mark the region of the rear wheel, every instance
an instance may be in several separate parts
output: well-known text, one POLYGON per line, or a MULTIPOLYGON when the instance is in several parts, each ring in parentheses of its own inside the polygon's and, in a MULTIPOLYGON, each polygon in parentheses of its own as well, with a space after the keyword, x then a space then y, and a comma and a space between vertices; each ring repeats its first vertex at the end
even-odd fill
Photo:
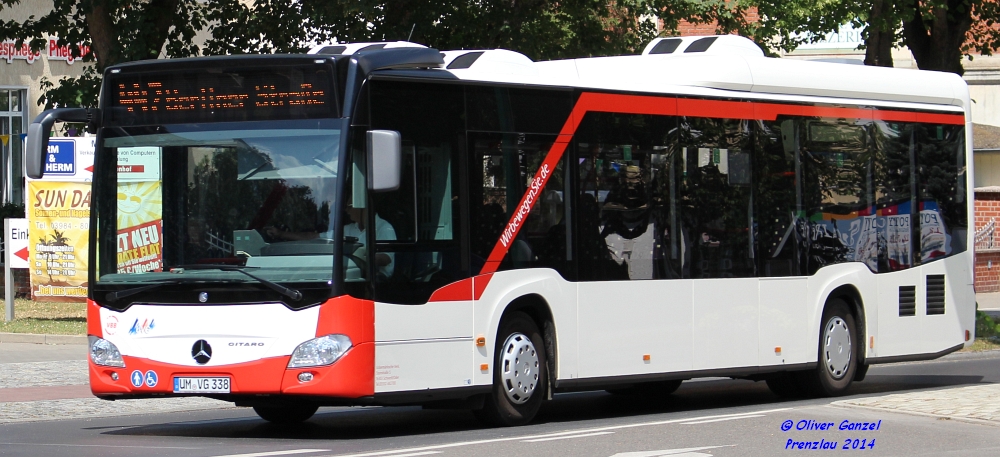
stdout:
POLYGON ((253 408, 260 418, 273 423, 284 424, 294 424, 304 422, 313 416, 318 409, 318 406, 312 405, 290 405, 286 406, 254 406, 253 408))
POLYGON ((841 299, 832 299, 828 303, 823 315, 819 344, 818 363, 815 370, 806 376, 807 384, 812 394, 819 396, 835 396, 843 394, 854 379, 858 365, 858 356, 857 335, 855 319, 846 303, 841 299))
POLYGON ((546 393, 547 381, 546 363, 543 340, 535 322, 524 313, 516 312, 504 318, 499 328, 495 350, 492 393, 487 398, 482 409, 474 411, 477 418, 488 424, 499 426, 513 426, 528 424, 537 413, 546 393))

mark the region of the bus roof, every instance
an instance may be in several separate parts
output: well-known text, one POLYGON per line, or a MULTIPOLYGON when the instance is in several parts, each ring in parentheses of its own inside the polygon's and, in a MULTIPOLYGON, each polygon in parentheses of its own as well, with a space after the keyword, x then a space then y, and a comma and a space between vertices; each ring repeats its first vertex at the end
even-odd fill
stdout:
MULTIPOLYGON (((604 90, 770 98, 775 96, 831 98, 830 103, 868 101, 923 104, 956 107, 963 112, 968 108, 968 87, 961 77, 951 73, 766 57, 761 53, 750 52, 746 46, 738 46, 738 39, 757 46, 743 37, 725 36, 716 52, 685 52, 571 59, 535 62, 513 51, 493 50, 445 51, 445 70, 462 80, 586 88, 604 90)), ((685 37, 684 44, 695 42, 704 37, 685 37)))

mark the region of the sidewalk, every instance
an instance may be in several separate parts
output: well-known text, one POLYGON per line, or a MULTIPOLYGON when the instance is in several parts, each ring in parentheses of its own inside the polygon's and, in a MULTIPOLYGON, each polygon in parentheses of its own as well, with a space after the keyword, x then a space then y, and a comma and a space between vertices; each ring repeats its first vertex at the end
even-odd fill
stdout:
POLYGON ((965 387, 951 388, 856 399, 836 401, 831 404, 835 406, 852 407, 945 418, 1000 426, 1000 402, 986 400, 1000 398, 1000 384, 986 384, 965 387))
POLYGON ((87 418, 211 409, 232 408, 232 403, 198 397, 108 401, 98 399, 92 395, 88 384, 87 349, 85 336, 81 344, 41 344, 0 341, 0 423, 79 418, 87 418))

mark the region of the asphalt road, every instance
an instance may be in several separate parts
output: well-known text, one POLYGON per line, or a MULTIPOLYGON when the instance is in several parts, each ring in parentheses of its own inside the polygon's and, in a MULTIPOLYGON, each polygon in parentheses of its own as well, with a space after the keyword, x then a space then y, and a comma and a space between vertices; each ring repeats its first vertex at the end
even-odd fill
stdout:
MULTIPOLYGON (((994 425, 831 405, 831 399, 782 401, 770 393, 763 383, 731 380, 705 380, 685 383, 677 393, 664 400, 615 396, 600 392, 565 394, 546 404, 532 426, 500 429, 483 428, 468 412, 395 408, 324 408, 306 424, 287 428, 263 422, 248 408, 90 419, 0 424, 0 455, 7 456, 216 456, 260 457, 284 455, 319 456, 492 456, 497 455, 635 457, 678 455, 689 457, 802 454, 798 447, 836 443, 839 450, 865 451, 865 455, 1000 455, 1000 421, 994 425), (879 424, 877 430, 839 431, 842 422, 879 424), (790 431, 781 429, 790 420, 790 431)), ((854 385, 848 399, 921 391, 950 389, 967 385, 1000 382, 1000 351, 981 355, 954 355, 938 361, 873 367, 865 381, 854 385)), ((983 402, 1000 402, 1000 398, 983 398, 983 402)))

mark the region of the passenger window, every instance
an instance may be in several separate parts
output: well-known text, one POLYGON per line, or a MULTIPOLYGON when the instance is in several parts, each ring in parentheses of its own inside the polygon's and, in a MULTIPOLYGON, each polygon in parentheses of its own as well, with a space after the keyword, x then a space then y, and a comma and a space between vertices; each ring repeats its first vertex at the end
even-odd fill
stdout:
POLYGON ((965 132, 963 126, 949 125, 921 124, 914 134, 916 143, 917 185, 920 201, 919 244, 921 264, 965 251, 967 237, 966 188, 966 171, 964 149, 965 132))
POLYGON ((802 167, 804 217, 803 225, 808 226, 809 254, 806 259, 806 271, 811 274, 824 266, 844 262, 862 262, 874 272, 878 270, 878 252, 877 215, 873 205, 872 160, 868 137, 867 120, 826 120, 807 118, 798 121, 799 154, 802 167))
POLYGON ((750 122, 743 120, 713 119, 682 117, 678 131, 682 171, 679 206, 684 250, 684 277, 703 278, 736 277, 750 277, 756 275, 751 224, 752 210, 750 160, 750 122))
POLYGON ((470 134, 470 140, 473 156, 470 173, 470 204, 472 228, 473 271, 480 271, 496 248, 506 251, 498 270, 540 267, 553 268, 568 278, 572 275, 569 262, 569 229, 565 220, 568 194, 564 177, 565 159, 560 161, 550 175, 545 187, 535 190, 534 180, 540 167, 550 151, 555 139, 554 135, 510 134, 470 134), (525 195, 531 193, 533 201, 530 212, 522 213, 520 204, 525 195), (511 224, 519 226, 518 235, 512 236, 511 224))

